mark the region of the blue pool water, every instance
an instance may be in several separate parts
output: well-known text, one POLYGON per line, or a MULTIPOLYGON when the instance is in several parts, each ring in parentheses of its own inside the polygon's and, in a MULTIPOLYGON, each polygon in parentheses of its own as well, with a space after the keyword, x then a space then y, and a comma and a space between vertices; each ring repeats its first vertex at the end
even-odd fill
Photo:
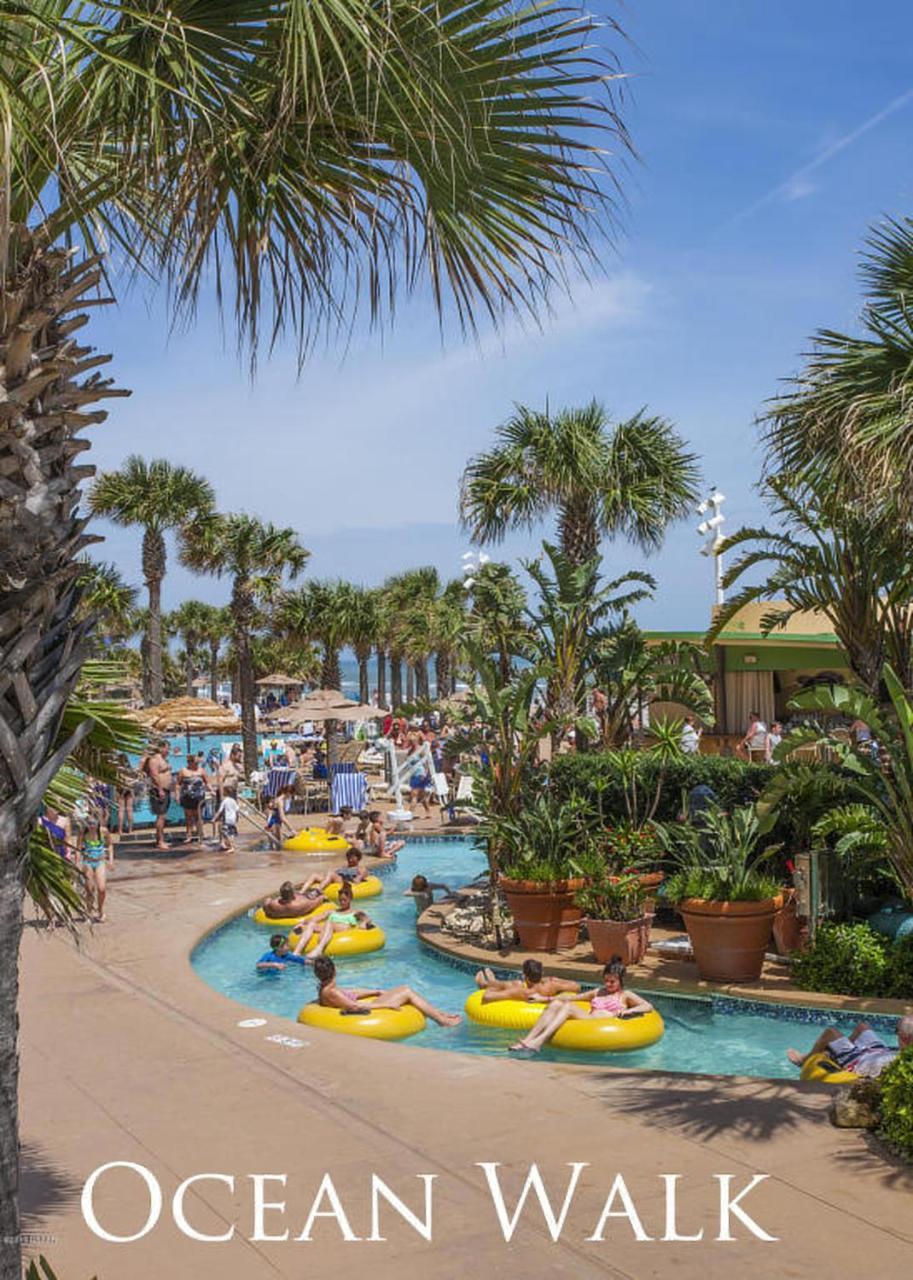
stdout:
MULTIPOLYGON (((763 1077, 795 1077, 795 1072, 785 1059, 786 1048, 810 1046, 821 1026, 835 1019, 824 1011, 756 1005, 727 998, 699 999, 650 995, 666 1022, 666 1035, 654 1046, 634 1053, 599 1056, 545 1049, 540 1057, 556 1061, 607 1062, 616 1067, 763 1077)), ((461 1012, 466 996, 474 989, 471 974, 445 961, 419 943, 414 928, 415 912, 412 900, 402 895, 417 871, 455 888, 470 882, 484 867, 484 859, 468 840, 411 840, 384 878, 384 895, 361 904, 386 933, 386 947, 378 953, 337 963, 342 985, 380 987, 408 983, 445 1010, 461 1012)), ((314 997, 315 983, 309 967, 290 966, 283 974, 259 975, 254 963, 268 946, 269 928, 256 925, 244 914, 210 935, 195 949, 191 961, 197 973, 210 986, 245 1005, 294 1020, 300 1008, 314 997)), ((456 1029, 441 1028, 429 1022, 425 1031, 407 1041, 407 1045, 504 1056, 517 1033, 481 1027, 466 1021, 456 1029)), ((889 1036, 893 1020, 883 1020, 880 1029, 889 1036)), ((857 1019, 852 1017, 836 1023, 849 1030, 857 1019)))

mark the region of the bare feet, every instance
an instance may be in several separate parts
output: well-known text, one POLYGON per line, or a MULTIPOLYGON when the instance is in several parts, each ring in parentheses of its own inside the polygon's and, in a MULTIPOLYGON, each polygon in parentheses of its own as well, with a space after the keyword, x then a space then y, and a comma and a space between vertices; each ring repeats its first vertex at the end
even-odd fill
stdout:
POLYGON ((443 1014, 440 1020, 440 1025, 445 1026, 455 1026, 461 1023, 462 1019, 461 1015, 455 1014, 443 1014))
POLYGON ((539 1052, 538 1046, 534 1046, 527 1043, 523 1040, 521 1040, 509 1046, 509 1051, 514 1052, 539 1052))
POLYGON ((795 1048, 789 1048, 786 1055, 789 1061, 795 1066, 800 1067, 803 1065, 804 1059, 803 1055, 799 1053, 795 1048))

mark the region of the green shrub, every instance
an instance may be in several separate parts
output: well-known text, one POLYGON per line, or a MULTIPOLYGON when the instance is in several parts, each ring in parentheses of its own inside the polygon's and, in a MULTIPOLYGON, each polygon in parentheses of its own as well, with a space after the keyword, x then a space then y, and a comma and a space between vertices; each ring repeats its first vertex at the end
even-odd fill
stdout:
POLYGON ((898 1056, 879 1076, 880 1090, 881 1136, 898 1152, 908 1158, 913 1158, 913 1046, 907 1046, 898 1056))
POLYGON ((913 1000, 913 936, 906 936, 888 947, 890 982, 890 988, 887 994, 893 998, 909 1001, 913 1000))
POLYGON ((793 969, 793 980, 802 989, 821 992, 860 996, 887 996, 891 987, 890 944, 864 924, 822 924, 817 931, 814 944, 807 952, 797 957, 793 969))

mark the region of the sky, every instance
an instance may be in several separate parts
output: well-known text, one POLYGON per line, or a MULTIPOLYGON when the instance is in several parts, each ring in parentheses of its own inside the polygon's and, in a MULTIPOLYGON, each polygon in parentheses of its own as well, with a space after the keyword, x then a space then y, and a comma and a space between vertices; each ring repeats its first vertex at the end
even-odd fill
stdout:
MULTIPOLYGON (((456 577, 469 542, 456 523, 458 481, 468 457, 486 448, 514 404, 572 406, 597 398, 618 419, 645 407, 670 419, 700 457, 704 480, 726 493, 724 533, 762 521, 765 507, 755 487, 762 459, 756 421, 766 402, 798 368, 818 327, 853 329, 859 309, 857 257, 868 227, 886 215, 913 215, 913 6, 900 0, 631 0, 623 6, 594 0, 591 11, 618 19, 628 39, 609 38, 625 72, 623 114, 639 157, 621 176, 627 203, 621 231, 592 281, 577 281, 572 298, 556 297, 540 331, 514 325, 467 343, 453 324, 442 336, 426 293, 400 303, 392 330, 356 333, 345 350, 318 349, 300 375, 290 346, 263 360, 253 383, 207 302, 190 330, 172 330, 162 296, 136 287, 93 320, 92 342, 115 355, 110 372, 133 396, 113 402, 108 422, 95 429, 90 460, 101 469, 115 468, 131 453, 170 458, 210 477, 220 510, 242 510, 296 529, 312 553, 307 576, 342 576, 371 586, 406 568, 433 562, 444 578, 456 577)), ((650 557, 618 539, 603 546, 607 574, 646 568, 658 581, 656 597, 636 610, 643 626, 667 629, 703 629, 713 600, 713 564, 700 556, 696 517, 671 528, 662 551, 650 557)), ((167 609, 189 597, 226 602, 229 584, 188 574, 172 556, 163 596, 167 609)), ((94 555, 115 561, 128 581, 140 586, 139 533, 96 522, 106 541, 94 555)), ((490 553, 506 559, 532 554, 548 523, 532 537, 512 537, 490 553)))

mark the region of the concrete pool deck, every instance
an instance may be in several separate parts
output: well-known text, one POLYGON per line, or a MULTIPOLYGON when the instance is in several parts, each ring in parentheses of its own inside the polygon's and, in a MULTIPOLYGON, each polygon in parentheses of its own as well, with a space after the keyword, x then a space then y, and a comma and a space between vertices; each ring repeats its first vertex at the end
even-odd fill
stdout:
MULTIPOLYGON (((55 1238, 30 1250, 47 1254, 61 1280, 159 1280, 160 1276, 251 1280, 334 1276, 357 1269, 382 1278, 425 1273, 448 1279, 509 1268, 528 1277, 724 1277, 743 1269, 755 1280, 819 1275, 822 1266, 886 1278, 910 1274, 913 1169, 889 1162, 863 1133, 834 1130, 825 1119, 831 1090, 787 1082, 666 1075, 451 1054, 322 1034, 232 1002, 203 984, 189 966, 189 952, 201 935, 304 866, 319 867, 324 859, 241 852, 227 857, 205 853, 168 864, 139 855, 112 880, 108 924, 85 934, 77 948, 69 937, 28 926, 23 940, 21 1005, 23 1192, 27 1231, 55 1238), (161 1222, 149 1236, 133 1244, 109 1245, 91 1234, 80 1216, 79 1193, 89 1172, 108 1161, 132 1161, 153 1170, 167 1198, 161 1222), (324 1171, 330 1171, 357 1236, 370 1234, 367 1192, 374 1171, 415 1211, 421 1206, 419 1174, 435 1174, 434 1241, 429 1245, 390 1210, 384 1218, 386 1242, 343 1244, 335 1221, 318 1219, 312 1242, 296 1242, 324 1171), (559 1243, 552 1243, 536 1204, 530 1202, 510 1246, 502 1237, 479 1161, 496 1161, 510 1197, 535 1160, 560 1204, 572 1162, 587 1162, 559 1243), (616 1173, 622 1172, 649 1235, 664 1234, 661 1173, 679 1173, 679 1231, 706 1231, 702 1243, 636 1243, 625 1219, 609 1219, 604 1243, 588 1242, 616 1173), (713 1174, 733 1173, 738 1190, 757 1172, 770 1175, 743 1204, 780 1242, 764 1244, 735 1223, 735 1243, 717 1243, 717 1187, 713 1174), (236 1239, 224 1244, 198 1244, 176 1230, 167 1207, 180 1180, 203 1171, 236 1175, 236 1194, 217 1182, 200 1183, 186 1198, 188 1218, 197 1230, 217 1235, 238 1219, 236 1239), (271 1216, 269 1230, 291 1229, 287 1243, 251 1243, 250 1173, 286 1173, 287 1188, 272 1184, 267 1199, 288 1201, 287 1217, 271 1216), (252 1015, 265 1020, 257 1028, 238 1025, 252 1015)), ((134 1181, 100 1187, 96 1207, 110 1232, 138 1231, 148 1204, 134 1181)))

